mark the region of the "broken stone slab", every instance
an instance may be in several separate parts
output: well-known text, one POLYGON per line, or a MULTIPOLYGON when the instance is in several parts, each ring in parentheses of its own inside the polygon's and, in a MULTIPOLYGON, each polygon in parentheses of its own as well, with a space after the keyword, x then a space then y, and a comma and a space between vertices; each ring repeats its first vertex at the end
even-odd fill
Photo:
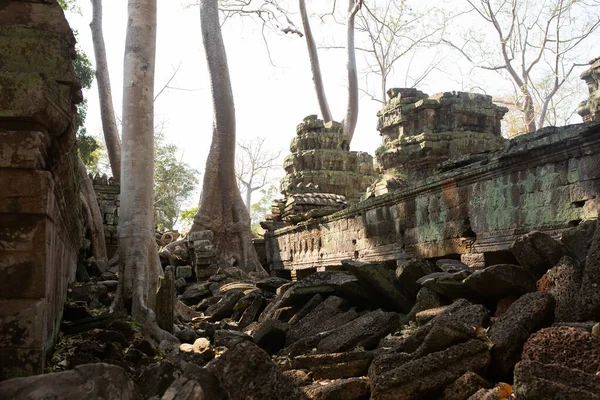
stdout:
POLYGON ((480 295, 480 297, 486 299, 492 297, 497 299, 512 295, 519 296, 536 290, 536 280, 529 270, 521 266, 512 264, 498 264, 475 271, 463 281, 465 285, 480 295))
POLYGON ((87 399, 107 399, 136 400, 141 398, 136 391, 135 386, 123 368, 114 365, 103 363, 87 364, 78 366, 71 370, 67 371, 6 380, 0 383, 0 399, 24 399, 39 400, 51 398, 58 400, 87 399))
POLYGON ((253 335, 254 342, 269 354, 275 354, 285 346, 287 332, 290 328, 288 324, 274 319, 270 319, 260 324, 260 325, 253 335))
POLYGON ((301 369, 310 371, 314 379, 338 379, 363 376, 367 375, 369 367, 373 359, 373 353, 362 351, 350 351, 352 352, 327 354, 308 354, 296 357, 292 361, 292 368, 297 369, 301 369))
POLYGON ((549 269, 556 265, 563 256, 569 255, 567 248, 561 243, 544 233, 534 231, 520 237, 511 244, 510 250, 521 265, 531 270, 534 275, 539 278, 549 269))
POLYGON ((467 372, 447 387, 444 391, 442 400, 466 400, 481 389, 488 389, 492 386, 491 383, 479 375, 473 372, 467 372))
POLYGON ((204 393, 200 384, 193 380, 181 377, 175 380, 167 390, 161 399, 162 400, 204 400, 204 393))
POLYGON ((330 296, 316 307, 303 318, 299 320, 296 324, 291 326, 287 336, 286 342, 288 345, 302 338, 308 337, 318 333, 334 329, 358 317, 358 313, 352 309, 347 311, 347 303, 344 299, 334 296, 330 296))
POLYGON ((186 305, 189 306, 194 305, 198 303, 205 298, 212 295, 212 293, 210 290, 210 283, 205 282, 203 283, 196 283, 188 286, 182 295, 178 299, 186 305))
POLYGON ((244 329, 253 322, 257 320, 263 307, 265 301, 261 296, 257 296, 249 306, 244 310, 240 319, 238 322, 238 326, 240 329, 244 329))
POLYGON ((439 294, 423 286, 418 292, 416 296, 416 300, 414 305, 411 310, 408 314, 406 318, 409 321, 415 321, 417 318, 417 316, 420 312, 444 306, 444 302, 439 294))
POLYGON ((176 276, 177 278, 190 279, 193 277, 193 268, 190 266, 185 265, 187 266, 177 266, 176 269, 176 276))
POLYGON ((303 400, 309 399, 292 380, 284 376, 281 370, 271 359, 268 354, 253 343, 248 341, 243 341, 226 351, 219 357, 209 363, 207 367, 218 379, 223 389, 231 399, 244 399, 303 400))
POLYGON ((557 265, 547 271, 537 283, 538 290, 551 294, 555 300, 555 322, 560 322, 577 321, 581 320, 581 311, 580 307, 581 297, 581 292, 580 294, 583 272, 583 267, 574 259, 570 257, 563 257, 557 265))
POLYGON ((523 296, 513 303, 503 315, 489 328, 487 335, 494 345, 491 351, 493 360, 491 365, 492 373, 498 377, 503 377, 510 373, 515 365, 520 359, 523 346, 531 334, 552 323, 554 314, 554 299, 550 294, 542 292, 535 292, 523 296))
POLYGON ((406 293, 398 283, 394 272, 387 265, 379 263, 373 264, 349 260, 342 260, 343 267, 358 279, 361 285, 369 289, 371 301, 381 308, 404 313, 408 313, 411 309, 414 303, 410 296, 406 293))
POLYGON ((440 259, 436 261, 436 267, 440 269, 441 271, 449 273, 454 273, 463 271, 470 270, 469 266, 457 260, 449 259, 440 259))
POLYGON ((579 370, 568 368, 564 366, 553 364, 545 364, 535 361, 527 360, 523 360, 516 365, 514 371, 514 392, 519 399, 536 400, 558 399, 571 400, 598 400, 600 397, 600 376, 586 373, 579 370))
POLYGON ((600 337, 596 336, 589 332, 580 329, 564 326, 560 327, 551 327, 542 329, 529 337, 523 348, 522 357, 523 360, 531 360, 540 362, 544 364, 558 364, 573 369, 577 369, 590 374, 595 374, 600 371, 600 337))
POLYGON ((189 242, 193 242, 206 240, 207 241, 211 241, 211 243, 214 239, 214 235, 212 231, 210 230, 200 230, 202 231, 189 232, 187 236, 188 243, 189 242))
POLYGON ((169 266, 165 270, 164 277, 161 281, 160 287, 156 295, 156 303, 155 310, 156 320, 159 327, 167 332, 173 334, 174 330, 174 324, 175 312, 174 312, 176 300, 175 280, 173 268, 169 266))
POLYGON ((353 303, 363 305, 371 303, 368 291, 361 286, 358 279, 348 272, 326 271, 314 273, 303 279, 292 286, 282 295, 280 307, 296 304, 303 304, 316 294, 329 295, 334 295, 344 298, 353 303))
POLYGON ((136 383, 139 388, 141 393, 144 398, 148 398, 154 396, 162 396, 177 377, 179 373, 176 369, 173 363, 172 363, 164 359, 162 361, 152 364, 145 368, 140 376, 136 379, 136 383))
POLYGON ((464 279, 471 275, 471 271, 464 270, 454 273, 442 272, 430 274, 421 278, 416 282, 425 287, 426 287, 446 298, 450 299, 467 298, 471 299, 480 297, 479 294, 464 283, 464 279))
POLYGON ((256 283, 256 287, 263 290, 276 294, 278 288, 286 284, 290 283, 290 281, 286 279, 278 277, 270 277, 262 280, 256 283))
POLYGON ((182 378, 191 379, 199 383, 203 390, 206 399, 215 400, 227 400, 227 396, 221 387, 217 378, 209 369, 201 367, 193 363, 188 363, 183 372, 182 378))
POLYGON ((597 224, 596 220, 589 220, 581 222, 577 227, 562 232, 560 239, 561 242, 580 264, 584 264, 592 243, 597 224))
POLYGON ((224 294, 230 291, 235 290, 241 291, 245 293, 246 294, 250 292, 251 291, 256 290, 256 286, 252 283, 242 282, 231 282, 233 283, 228 283, 223 285, 219 287, 218 294, 224 294))
POLYGON ((435 319, 432 323, 431 327, 418 348, 414 351, 414 358, 422 357, 432 353, 444 350, 454 345, 476 338, 475 330, 465 324, 455 320, 447 316, 435 319))
POLYGON ((320 294, 316 294, 287 322, 291 325, 293 325, 303 318, 316 308, 319 304, 323 302, 323 298, 320 294))
POLYGON ((336 330, 319 342, 316 349, 321 352, 335 353, 349 350, 360 347, 366 350, 374 349, 378 344, 380 339, 397 330, 400 324, 400 315, 394 312, 384 312, 383 309, 365 313, 365 314, 343 325, 339 326, 336 330))
POLYGON ((118 320, 125 319, 127 316, 123 313, 117 313, 115 314, 108 313, 83 319, 75 321, 63 321, 61 324, 61 330, 66 334, 72 334, 79 333, 99 328, 103 328, 112 322, 118 320))
POLYGON ((233 330, 227 329, 216 329, 214 333, 213 342, 215 347, 223 347, 232 348, 237 344, 244 341, 253 341, 252 336, 245 333, 233 330))
POLYGON ((311 384, 313 381, 311 376, 308 370, 297 370, 293 369, 291 370, 287 370, 283 371, 283 375, 287 378, 292 380, 296 384, 299 386, 303 386, 311 384))
POLYGON ((201 314, 195 311, 180 301, 178 299, 175 303, 174 309, 175 317, 181 322, 191 322, 195 318, 199 317, 201 314))
POLYGON ((416 257, 404 262, 397 267, 396 272, 396 277, 400 285, 409 293, 413 296, 416 296, 421 287, 417 282, 421 277, 440 271, 435 265, 419 257, 416 257))
POLYGON ((371 382, 371 399, 376 400, 422 398, 435 398, 440 395, 446 387, 468 371, 479 373, 485 370, 490 362, 490 356, 487 345, 478 340, 470 340, 451 347, 443 351, 433 353, 406 363, 396 368, 390 367, 388 371, 381 374, 377 374, 371 382))
POLYGON ((302 387, 302 390, 313 400, 358 400, 366 398, 369 394, 369 386, 367 378, 357 377, 356 378, 342 379, 326 384, 320 383, 316 383, 302 387))
POLYGON ((235 304, 244 296, 243 292, 235 290, 231 290, 233 291, 226 292, 217 303, 212 305, 204 312, 206 316, 210 316, 212 321, 218 321, 230 317, 233 313, 235 304))

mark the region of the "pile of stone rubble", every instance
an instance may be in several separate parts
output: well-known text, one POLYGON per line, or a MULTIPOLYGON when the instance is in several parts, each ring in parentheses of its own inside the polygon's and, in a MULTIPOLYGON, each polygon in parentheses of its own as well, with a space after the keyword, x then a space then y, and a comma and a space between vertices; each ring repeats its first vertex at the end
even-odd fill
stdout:
POLYGON ((141 335, 139 326, 128 317, 104 313, 116 287, 116 274, 90 265, 78 274, 81 281, 71 286, 61 336, 50 367, 55 373, 0 382, 0 398, 67 398, 130 399, 147 398, 160 399, 464 399, 600 399, 600 231, 592 220, 563 233, 560 241, 536 231, 523 236, 510 247, 518 263, 492 265, 476 271, 455 260, 443 259, 432 262, 415 257, 399 266, 345 261, 341 271, 318 272, 296 282, 274 277, 258 280, 225 262, 211 261, 213 274, 186 266, 185 248, 176 249, 180 257, 163 256, 164 262, 174 263, 176 274, 175 334, 181 344, 165 343, 155 346, 141 335))

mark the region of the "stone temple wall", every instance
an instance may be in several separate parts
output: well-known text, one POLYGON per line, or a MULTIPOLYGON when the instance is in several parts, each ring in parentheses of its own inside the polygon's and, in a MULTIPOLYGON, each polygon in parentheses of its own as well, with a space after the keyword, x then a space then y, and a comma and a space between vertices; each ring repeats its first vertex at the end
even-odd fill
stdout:
POLYGON ((402 260, 414 254, 429 258, 454 257, 474 267, 480 267, 486 264, 512 261, 508 248, 511 242, 522 234, 535 230, 556 234, 585 220, 597 218, 600 207, 600 123, 585 123, 561 128, 551 127, 512 139, 500 150, 466 156, 442 163, 434 175, 418 180, 409 180, 403 188, 359 203, 335 214, 275 230, 266 234, 269 261, 275 274, 299 277, 311 271, 339 268, 343 259, 356 259, 363 261, 402 260))
POLYGON ((82 228, 80 220, 79 181, 76 176, 76 158, 74 122, 76 117, 75 104, 81 101, 80 85, 73 69, 72 61, 75 57, 75 40, 61 9, 55 0, 13 1, 0 1, 0 188, 0 303, 0 380, 12 377, 42 373, 47 350, 52 346, 58 331, 68 282, 74 278, 82 228))
POLYGON ((120 202, 119 198, 120 190, 120 185, 111 178, 107 178, 107 175, 98 176, 91 177, 98 202, 101 215, 102 215, 107 253, 109 260, 116 253, 118 246, 118 235, 117 231, 119 219, 119 212, 120 202))

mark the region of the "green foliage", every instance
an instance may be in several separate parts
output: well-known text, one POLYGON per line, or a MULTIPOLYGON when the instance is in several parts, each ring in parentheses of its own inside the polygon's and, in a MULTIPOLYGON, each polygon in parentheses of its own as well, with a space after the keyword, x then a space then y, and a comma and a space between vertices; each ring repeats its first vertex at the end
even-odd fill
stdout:
POLYGON ((159 229, 164 230, 174 229, 173 228, 177 221, 183 204, 190 196, 194 191, 199 181, 197 177, 199 172, 177 159, 177 146, 166 142, 161 134, 155 134, 154 189, 154 204, 157 214, 157 224, 159 229))
POLYGON ((81 10, 79 6, 77 4, 77 0, 58 0, 59 5, 60 5, 63 10, 75 13, 81 15, 81 10))
POLYGON ((82 88, 86 89, 90 89, 94 80, 95 76, 95 72, 91 62, 85 53, 78 47, 76 50, 77 55, 74 64, 74 68, 76 74, 80 80, 82 88))
POLYGON ((197 214, 198 210, 198 206, 196 206, 189 209, 183 210, 182 209, 180 216, 180 222, 181 222, 185 225, 190 225, 193 223, 193 219, 196 214, 197 214))
POLYGON ((251 205, 251 229, 254 237, 261 237, 264 235, 264 231, 260 225, 260 221, 264 221, 265 214, 271 213, 271 202, 279 195, 279 191, 275 185, 272 184, 260 190, 261 196, 258 201, 251 205))

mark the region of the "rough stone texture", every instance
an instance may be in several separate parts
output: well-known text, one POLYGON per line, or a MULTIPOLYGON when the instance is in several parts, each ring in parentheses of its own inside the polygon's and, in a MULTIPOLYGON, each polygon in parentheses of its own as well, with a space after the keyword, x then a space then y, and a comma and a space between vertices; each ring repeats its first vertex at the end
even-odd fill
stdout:
POLYGON ((455 381, 444 390, 442 400, 466 400, 480 389, 490 388, 491 386, 490 382, 473 372, 467 372, 455 381))
POLYGON ((192 379, 183 378, 179 378, 174 381, 164 394, 161 400, 204 400, 204 393, 200 384, 192 379))
POLYGON ((77 174, 77 155, 75 147, 75 105, 81 101, 80 85, 74 71, 72 62, 75 58, 75 39, 59 5, 55 2, 3 1, 0 11, 0 136, 0 277, 0 380, 9 378, 41 373, 44 366, 46 353, 52 345, 57 334, 68 284, 75 276, 77 256, 81 242, 82 228, 80 221, 79 178, 77 174))
POLYGON ((202 388, 204 395, 207 400, 226 400, 227 396, 221 387, 217 378, 209 369, 201 367, 193 363, 188 363, 183 373, 183 378, 192 379, 199 383, 202 388))
POLYGON ((522 359, 537 361, 546 364, 558 364, 573 369, 578 369, 590 374, 594 374, 600 371, 600 337, 591 334, 591 333, 575 328, 562 326, 560 327, 551 327, 543 329, 537 332, 528 339, 523 348, 522 359))
POLYGON ((520 359, 522 349, 528 337, 538 330, 551 324, 553 320, 554 310, 554 300, 551 295, 543 292, 538 292, 525 295, 515 301, 503 315, 492 325, 487 334, 494 345, 491 352, 493 358, 492 369, 494 374, 501 377, 509 373, 520 359))
POLYGON ((529 270, 518 265, 508 264, 497 264, 474 272, 463 281, 464 284, 476 292, 483 298, 487 300, 491 297, 498 299, 504 297, 512 295, 519 296, 536 290, 536 280, 529 270))
POLYGON ((251 342, 242 342, 227 351, 210 363, 208 367, 215 375, 230 398, 234 399, 261 400, 265 399, 282 400, 309 399, 289 378, 284 376, 279 368, 264 351, 251 342))
POLYGON ((445 165, 443 169, 420 180, 407 182, 406 186, 390 193, 363 201, 351 207, 320 219, 282 228, 274 227, 265 236, 270 254, 271 270, 277 275, 298 271, 340 267, 342 259, 350 259, 366 262, 380 262, 387 259, 401 262, 417 254, 425 258, 436 258, 452 255, 481 255, 486 265, 516 262, 508 251, 511 243, 524 233, 536 230, 558 237, 559 232, 571 227, 574 222, 596 219, 600 206, 600 168, 597 155, 600 151, 600 123, 573 125, 561 128, 550 127, 512 139, 505 149, 482 155, 473 155, 445 165))
POLYGON ((565 246, 577 261, 583 265, 584 264, 592 242, 597 224, 595 220, 582 221, 577 227, 562 232, 560 240, 565 246))
POLYGON ((439 272, 439 269, 431 263, 419 257, 414 257, 402 263, 396 268, 396 276, 399 284, 407 290, 413 296, 417 295, 421 287, 417 282, 417 280, 424 276, 432 273, 439 272))
POLYGON ((119 183, 115 182, 113 178, 109 178, 105 175, 102 176, 98 175, 91 177, 98 202, 101 215, 102 215, 107 253, 109 260, 115 254, 118 248, 118 235, 117 231, 119 219, 120 198, 119 200, 120 188, 119 183))
POLYGON ((321 352, 327 352, 332 353, 351 350, 358 347, 368 350, 375 348, 381 339, 398 328, 400 320, 399 314, 392 312, 385 312, 381 310, 376 310, 365 314, 343 325, 342 325, 318 343, 317 350, 321 352))
POLYGON ((113 365, 103 363, 87 364, 78 366, 68 371, 7 380, 0 383, 0 399, 20 399, 37 400, 52 399, 61 400, 84 399, 127 400, 136 400, 140 399, 134 385, 123 368, 113 365))
POLYGON ((581 78, 585 81, 588 86, 590 96, 586 101, 582 102, 577 112, 580 114, 584 121, 588 122, 595 121, 600 121, 600 57, 590 61, 590 68, 581 74, 581 78))
POLYGON ((275 354, 285 346, 286 340, 286 334, 289 329, 289 324, 274 319, 270 319, 260 324, 253 336, 255 343, 269 354, 275 354))
POLYGON ((321 354, 311 354, 295 357, 292 361, 292 368, 297 369, 310 370, 314 379, 336 379, 365 376, 373 359, 372 353, 361 351, 352 351, 345 353, 321 354))
POLYGON ((470 370, 477 373, 484 371, 490 362, 490 356, 487 346, 478 340, 469 341, 406 363, 397 368, 390 369, 386 372, 376 375, 371 382, 372 400, 392 399, 435 398, 441 394, 445 387, 470 370))
POLYGON ((517 239, 511 246, 511 251, 521 266, 529 268, 537 277, 541 276, 558 263, 560 259, 568 254, 567 248, 558 241, 547 234, 535 231, 524 235, 517 239))
POLYGON ((425 287, 422 287, 417 294, 415 303, 413 307, 407 316, 407 320, 413 321, 416 319, 416 315, 427 310, 434 309, 442 306, 444 302, 439 294, 425 287))
POLYGON ((581 289, 581 310, 583 319, 598 320, 600 315, 600 229, 596 228, 593 239, 584 268, 581 289))
POLYGON ((368 380, 364 378, 351 378, 349 379, 338 380, 324 385, 320 383, 316 383, 311 385, 305 386, 301 389, 313 400, 358 400, 366 398, 369 393, 369 387, 368 380))
POLYGON ((564 400, 596 400, 600 399, 600 376, 585 373, 581 371, 554 364, 544 364, 534 361, 523 361, 518 363, 515 368, 514 375, 514 391, 518 399, 537 400, 559 399, 564 400))
POLYGON ((582 281, 583 267, 576 261, 569 257, 563 257, 558 264, 549 270, 537 283, 538 290, 546 292, 553 296, 556 304, 555 309, 555 322, 579 321, 581 318, 581 295, 580 290, 582 281))
POLYGON ((342 262, 343 267, 354 275, 358 279, 361 284, 369 289, 371 301, 375 302, 379 307, 405 313, 410 311, 414 303, 410 297, 399 284, 396 278, 394 271, 384 264, 374 264, 364 263, 348 260, 342 262))

